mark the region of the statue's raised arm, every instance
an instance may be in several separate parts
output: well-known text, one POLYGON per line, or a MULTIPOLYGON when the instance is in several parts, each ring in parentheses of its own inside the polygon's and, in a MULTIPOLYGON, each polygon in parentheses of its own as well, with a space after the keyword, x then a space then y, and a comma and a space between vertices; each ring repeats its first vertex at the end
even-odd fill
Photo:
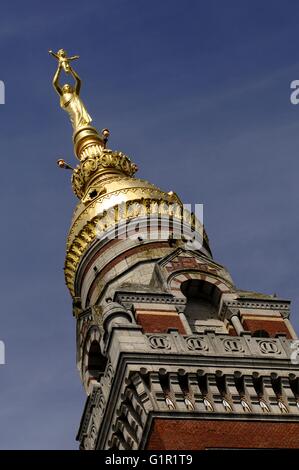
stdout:
POLYGON ((70 73, 71 73, 75 80, 75 91, 79 96, 81 88, 81 83, 82 83, 80 78, 76 72, 74 71, 72 67, 70 67, 70 73))
POLYGON ((59 78, 61 70, 61 64, 58 64, 58 66, 55 74, 53 78, 52 83, 54 88, 61 97, 62 94, 62 89, 59 84, 59 78))

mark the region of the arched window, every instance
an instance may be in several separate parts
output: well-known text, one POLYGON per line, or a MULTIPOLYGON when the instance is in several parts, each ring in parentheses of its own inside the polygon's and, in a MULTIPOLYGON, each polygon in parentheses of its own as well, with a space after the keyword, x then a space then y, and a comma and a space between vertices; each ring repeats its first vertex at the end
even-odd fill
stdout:
POLYGON ((188 321, 193 332, 202 332, 206 329, 210 329, 215 330, 220 333, 228 333, 222 321, 218 319, 218 314, 221 292, 217 286, 208 282, 201 280, 194 280, 196 279, 186 281, 181 284, 181 290, 187 299, 186 307, 184 312, 187 320, 188 321))
POLYGON ((94 340, 91 344, 89 351, 88 358, 88 362, 87 369, 90 375, 97 379, 101 377, 105 370, 107 362, 107 358, 102 355, 100 347, 98 341, 94 340))

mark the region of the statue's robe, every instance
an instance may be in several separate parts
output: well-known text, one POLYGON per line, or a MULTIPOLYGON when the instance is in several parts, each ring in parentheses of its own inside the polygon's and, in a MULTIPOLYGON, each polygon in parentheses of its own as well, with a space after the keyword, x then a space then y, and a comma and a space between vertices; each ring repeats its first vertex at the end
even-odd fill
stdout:
POLYGON ((74 131, 78 130, 80 128, 89 124, 92 120, 79 96, 74 92, 72 93, 65 93, 61 96, 60 103, 61 107, 68 112, 74 131))

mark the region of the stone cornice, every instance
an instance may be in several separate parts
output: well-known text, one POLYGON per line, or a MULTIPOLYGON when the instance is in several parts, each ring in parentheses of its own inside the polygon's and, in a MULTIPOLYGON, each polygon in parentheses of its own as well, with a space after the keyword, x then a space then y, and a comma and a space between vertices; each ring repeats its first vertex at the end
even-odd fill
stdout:
POLYGON ((252 309, 257 310, 261 309, 268 310, 275 310, 280 312, 283 318, 288 318, 290 314, 290 301, 280 300, 275 298, 271 299, 265 299, 243 298, 239 298, 234 300, 226 300, 223 305, 220 317, 222 318, 226 317, 229 311, 243 309, 252 309))
POLYGON ((172 294, 164 293, 139 293, 127 291, 117 291, 115 295, 114 299, 125 306, 134 304, 135 303, 139 303, 162 304, 172 304, 176 306, 179 305, 186 305, 186 299, 178 298, 174 297, 172 294))

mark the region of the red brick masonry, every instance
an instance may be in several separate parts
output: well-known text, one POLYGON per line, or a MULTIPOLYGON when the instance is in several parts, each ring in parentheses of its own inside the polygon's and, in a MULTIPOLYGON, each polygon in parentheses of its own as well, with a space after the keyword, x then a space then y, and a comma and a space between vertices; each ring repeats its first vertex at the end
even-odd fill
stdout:
POLYGON ((291 339, 291 336, 289 331, 286 325, 283 320, 279 321, 276 320, 274 321, 270 319, 268 320, 260 319, 262 320, 254 319, 252 320, 248 319, 244 319, 243 324, 244 329, 253 332, 259 330, 264 330, 268 332, 270 336, 271 337, 275 337, 276 334, 281 333, 285 333, 287 336, 287 338, 291 339))
POLYGON ((169 328, 174 328, 178 329, 179 333, 186 334, 184 327, 178 315, 167 315, 163 314, 159 315, 156 314, 154 315, 150 313, 141 313, 137 314, 137 323, 142 326, 145 333, 166 333, 169 328))
POLYGON ((148 450, 203 450, 209 448, 299 448, 299 423, 248 421, 236 421, 205 420, 169 419, 155 418, 153 422, 146 448, 148 450))

